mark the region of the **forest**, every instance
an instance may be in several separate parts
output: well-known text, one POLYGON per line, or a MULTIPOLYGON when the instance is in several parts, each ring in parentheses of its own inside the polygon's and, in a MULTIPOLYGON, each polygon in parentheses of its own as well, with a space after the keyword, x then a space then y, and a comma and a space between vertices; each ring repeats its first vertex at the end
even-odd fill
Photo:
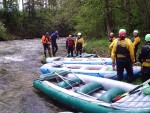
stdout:
POLYGON ((59 31, 59 35, 62 37, 66 36, 69 34, 77 35, 77 32, 81 32, 85 36, 88 38, 101 39, 99 38, 107 37, 110 32, 114 32, 117 36, 120 28, 123 28, 127 30, 127 35, 132 35, 134 29, 139 30, 140 35, 143 36, 150 32, 150 20, 149 22, 150 14, 150 10, 148 9, 150 6, 150 0, 0 0, 0 40, 8 40, 17 39, 18 37, 25 38, 35 38, 39 37, 46 32, 52 33, 56 30, 59 31))

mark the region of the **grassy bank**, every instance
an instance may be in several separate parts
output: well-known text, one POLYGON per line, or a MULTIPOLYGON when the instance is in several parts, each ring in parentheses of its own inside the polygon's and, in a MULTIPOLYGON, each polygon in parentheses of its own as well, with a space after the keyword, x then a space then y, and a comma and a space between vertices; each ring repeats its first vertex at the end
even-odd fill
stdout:
POLYGON ((102 39, 91 39, 85 40, 86 44, 84 48, 84 51, 88 53, 91 53, 96 54, 102 57, 110 57, 109 47, 108 49, 109 45, 109 43, 108 38, 104 38, 102 39))
MULTIPOLYGON (((99 55, 102 57, 110 57, 109 44, 108 38, 106 37, 107 38, 97 39, 85 39, 86 44, 84 48, 84 51, 88 53, 91 53, 99 55)), ((141 37, 141 41, 138 48, 139 48, 137 53, 137 57, 138 56, 140 52, 142 47, 145 43, 145 41, 143 37, 141 37)))

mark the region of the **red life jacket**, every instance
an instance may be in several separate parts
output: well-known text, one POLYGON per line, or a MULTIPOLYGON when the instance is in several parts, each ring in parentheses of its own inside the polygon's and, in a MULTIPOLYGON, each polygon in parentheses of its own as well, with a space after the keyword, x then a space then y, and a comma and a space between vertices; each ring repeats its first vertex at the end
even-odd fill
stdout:
POLYGON ((74 41, 72 40, 68 40, 68 46, 73 46, 74 45, 74 41))

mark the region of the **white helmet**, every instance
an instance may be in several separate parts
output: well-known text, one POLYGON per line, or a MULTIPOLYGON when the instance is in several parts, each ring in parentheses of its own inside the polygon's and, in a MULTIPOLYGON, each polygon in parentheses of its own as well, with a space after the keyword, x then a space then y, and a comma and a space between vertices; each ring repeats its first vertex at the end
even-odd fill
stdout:
POLYGON ((121 29, 120 28, 119 33, 121 32, 125 32, 126 34, 126 30, 125 29, 121 29))
POLYGON ((81 35, 80 31, 77 35, 81 35))
POLYGON ((133 33, 138 33, 138 30, 134 30, 133 33))

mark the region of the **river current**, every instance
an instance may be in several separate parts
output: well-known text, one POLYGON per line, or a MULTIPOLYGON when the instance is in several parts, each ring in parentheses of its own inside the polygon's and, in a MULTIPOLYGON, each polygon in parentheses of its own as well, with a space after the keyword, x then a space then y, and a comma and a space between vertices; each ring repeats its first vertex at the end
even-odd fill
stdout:
MULTIPOLYGON (((0 42, 0 113, 56 113, 65 111, 68 109, 49 99, 45 95, 41 93, 37 93, 34 89, 32 83, 34 79, 35 79, 42 74, 39 69, 43 64, 41 62, 44 56, 43 51, 43 47, 41 43, 41 39, 28 39, 24 40, 3 41, 0 42)), ((63 39, 57 40, 59 49, 56 55, 57 56, 65 56, 67 53, 65 47, 65 38, 61 38, 63 39)))

